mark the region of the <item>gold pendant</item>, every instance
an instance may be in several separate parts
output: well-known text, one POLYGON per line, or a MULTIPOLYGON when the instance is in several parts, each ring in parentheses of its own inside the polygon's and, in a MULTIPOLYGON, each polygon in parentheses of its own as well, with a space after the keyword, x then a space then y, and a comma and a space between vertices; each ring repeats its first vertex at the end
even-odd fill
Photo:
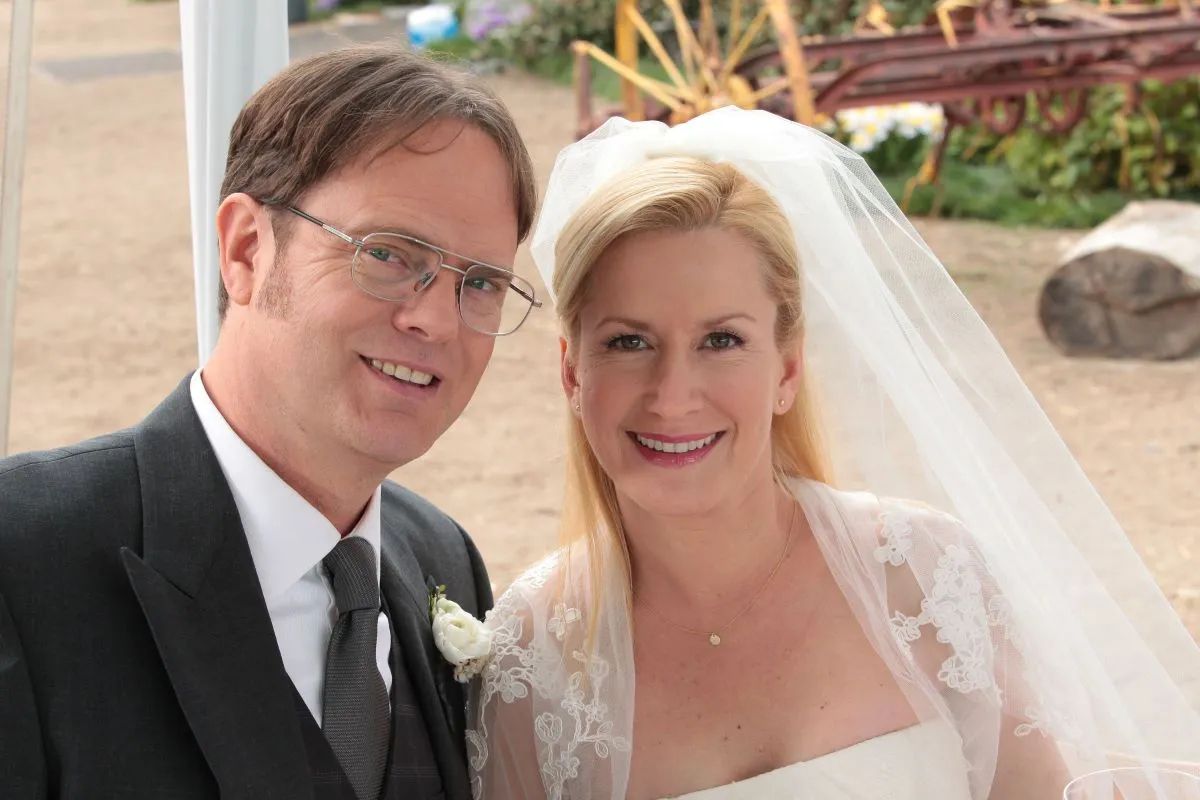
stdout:
POLYGON ((717 646, 721 644, 721 637, 717 633, 713 633, 708 637, 709 641, 712 646, 717 646))

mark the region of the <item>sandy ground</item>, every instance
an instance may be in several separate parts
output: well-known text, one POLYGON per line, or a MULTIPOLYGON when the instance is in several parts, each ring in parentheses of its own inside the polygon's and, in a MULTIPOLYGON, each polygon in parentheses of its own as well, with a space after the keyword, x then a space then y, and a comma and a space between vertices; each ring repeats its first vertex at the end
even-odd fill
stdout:
MULTIPOLYGON (((196 365, 181 74, 172 72, 66 84, 37 68, 31 82, 30 127, 25 188, 10 451, 21 451, 66 443, 137 422, 196 365)), ((1156 364, 1066 360, 1042 337, 1033 314, 1037 288, 1076 233, 1003 229, 984 224, 919 222, 919 227, 975 304, 1126 529, 1194 636, 1200 635, 1200 428, 1200 364, 1156 364)), ((499 586, 553 544, 562 482, 562 406, 557 385, 555 331, 550 313, 541 313, 516 336, 499 341, 491 367, 467 412, 430 453, 395 476, 443 507, 474 534, 499 586)), ((129 4, 120 0, 58 0, 37 5, 34 62, 178 48, 178 10, 172 3, 129 4)), ((522 75, 491 78, 517 116, 544 182, 558 149, 570 141, 573 125, 569 92, 522 75)), ((9 3, 0 4, 0 47, 7 49, 9 3)), ((524 249, 518 267, 532 278, 534 270, 524 249)))

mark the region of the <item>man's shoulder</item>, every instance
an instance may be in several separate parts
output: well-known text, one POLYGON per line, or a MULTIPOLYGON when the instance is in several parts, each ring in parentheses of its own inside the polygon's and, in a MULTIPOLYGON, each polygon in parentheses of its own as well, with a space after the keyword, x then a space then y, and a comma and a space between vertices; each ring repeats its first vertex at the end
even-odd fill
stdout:
POLYGON ((0 549, 20 548, 23 541, 39 548, 47 546, 55 531, 66 532, 85 526, 91 528, 99 518, 115 519, 123 506, 138 503, 138 477, 132 430, 123 430, 78 443, 54 449, 22 453, 0 460, 0 549))
POLYGON ((384 535, 414 537, 447 543, 461 542, 465 533, 456 521, 432 503, 409 489, 388 480, 381 485, 381 499, 384 517, 384 535))
POLYGON ((425 498, 391 481, 385 481, 382 487, 382 536, 385 540, 393 537, 405 543, 422 562, 461 561, 465 564, 478 556, 475 546, 467 532, 451 517, 425 498))
POLYGON ((89 480, 97 473, 109 472, 114 466, 133 463, 134 438, 132 429, 126 429, 58 448, 20 453, 0 460, 0 495, 4 495, 24 485, 41 483, 48 480, 69 482, 73 479, 89 480))

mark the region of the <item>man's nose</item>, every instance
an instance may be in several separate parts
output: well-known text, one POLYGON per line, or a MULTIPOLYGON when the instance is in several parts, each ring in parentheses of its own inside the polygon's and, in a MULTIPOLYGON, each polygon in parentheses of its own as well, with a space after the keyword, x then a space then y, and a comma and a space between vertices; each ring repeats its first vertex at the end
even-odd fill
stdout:
POLYGON ((393 315, 393 325, 399 330, 408 332, 431 341, 444 341, 454 338, 458 333, 461 324, 458 306, 456 275, 451 271, 439 268, 416 295, 402 302, 396 303, 393 315))

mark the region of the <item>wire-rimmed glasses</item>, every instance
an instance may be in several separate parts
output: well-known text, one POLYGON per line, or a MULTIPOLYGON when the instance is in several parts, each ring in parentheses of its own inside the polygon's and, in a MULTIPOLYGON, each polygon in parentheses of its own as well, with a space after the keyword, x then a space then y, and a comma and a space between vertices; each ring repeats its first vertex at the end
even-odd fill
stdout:
POLYGON ((353 281, 364 292, 381 299, 397 302, 409 301, 431 284, 443 268, 458 275, 457 305, 462 322, 477 332, 493 336, 505 336, 517 330, 535 307, 541 307, 531 283, 507 269, 476 261, 404 234, 385 232, 371 233, 359 239, 291 205, 266 201, 270 205, 284 209, 320 227, 355 248, 351 269, 353 281), (448 256, 466 265, 458 268, 445 262, 448 256))

